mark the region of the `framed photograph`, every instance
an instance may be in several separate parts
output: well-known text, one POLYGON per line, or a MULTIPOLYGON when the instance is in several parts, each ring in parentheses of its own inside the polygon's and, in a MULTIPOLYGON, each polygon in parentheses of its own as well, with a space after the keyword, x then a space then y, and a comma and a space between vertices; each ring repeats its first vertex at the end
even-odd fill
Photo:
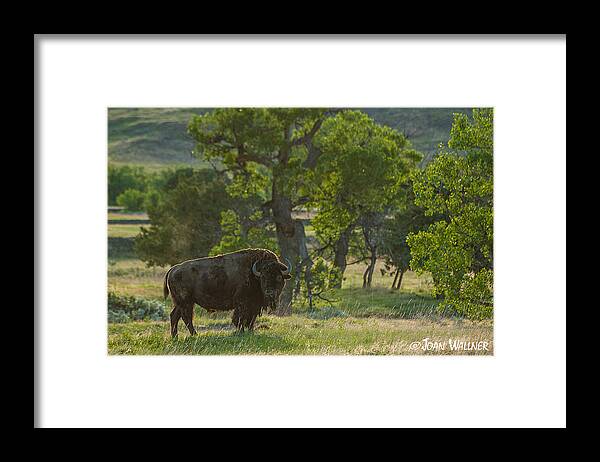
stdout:
POLYGON ((223 108, 108 108, 108 354, 174 355, 187 354, 242 355, 283 355, 493 354, 493 108, 333 108, 229 107, 223 108), (191 337, 177 340, 179 323, 191 337))
POLYGON ((566 427, 566 36, 320 36, 39 36, 34 37, 36 202, 35 411, 35 427, 566 427), (244 413, 234 412, 239 394, 257 397, 244 413), (172 400, 172 388, 183 390, 180 406, 172 400))

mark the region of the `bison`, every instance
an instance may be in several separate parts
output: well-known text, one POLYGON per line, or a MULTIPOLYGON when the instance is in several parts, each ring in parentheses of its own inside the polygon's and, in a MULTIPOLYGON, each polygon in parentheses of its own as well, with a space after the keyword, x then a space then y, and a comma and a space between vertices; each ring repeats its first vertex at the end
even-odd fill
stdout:
POLYGON ((253 329, 256 318, 267 308, 272 311, 276 308, 286 280, 290 278, 291 263, 286 259, 287 265, 280 262, 275 253, 265 249, 246 249, 235 252, 185 261, 171 267, 167 272, 164 279, 164 299, 170 294, 173 304, 173 309, 170 314, 171 336, 176 338, 179 318, 183 319, 191 335, 196 333, 192 323, 194 303, 210 311, 224 311, 233 310, 232 322, 238 330, 253 329))

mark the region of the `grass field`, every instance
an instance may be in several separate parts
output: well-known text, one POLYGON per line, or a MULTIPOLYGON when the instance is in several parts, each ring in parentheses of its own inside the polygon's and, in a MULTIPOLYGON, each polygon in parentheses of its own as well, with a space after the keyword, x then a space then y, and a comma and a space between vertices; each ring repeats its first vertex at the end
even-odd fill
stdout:
POLYGON ((108 238, 131 238, 140 233, 141 226, 149 227, 149 224, 143 221, 148 220, 148 216, 146 213, 138 212, 108 212, 108 238), (115 220, 141 221, 138 223, 114 223, 115 220))
MULTIPOLYGON (((311 311, 305 306, 295 306, 293 315, 289 317, 264 316, 259 319, 254 333, 236 333, 230 323, 230 313, 209 313, 196 306, 194 323, 199 335, 190 338, 182 321, 179 326, 179 339, 170 339, 168 322, 146 322, 110 323, 108 327, 108 354, 142 355, 189 354, 231 355, 236 354, 263 355, 267 354, 336 355, 409 354, 467 354, 488 355, 493 353, 493 326, 491 321, 473 322, 456 317, 440 314, 437 309, 438 301, 429 295, 431 282, 428 278, 409 272, 405 275, 401 291, 390 290, 391 277, 383 277, 376 269, 373 288, 361 289, 363 265, 355 265, 348 268, 343 288, 327 294, 334 303, 326 303, 311 311), (449 341, 488 342, 487 350, 474 350, 450 349, 449 341), (435 349, 425 349, 433 342, 438 342, 435 349), (415 349, 413 342, 420 342, 420 346, 415 349)), ((147 268, 143 262, 134 259, 109 260, 108 273, 108 288, 116 293, 151 299, 162 300, 162 284, 166 268, 147 268)), ((169 311, 170 299, 164 305, 169 311)))
POLYGON ((198 336, 190 337, 181 331, 177 340, 170 339, 165 323, 159 322, 143 322, 109 325, 108 348, 111 354, 164 355, 168 354, 185 355, 193 354, 224 355, 246 354, 255 355, 281 355, 290 354, 313 355, 374 355, 397 354, 491 354, 491 325, 448 319, 405 319, 355 318, 334 313, 330 319, 319 319, 323 315, 316 311, 313 318, 310 313, 297 314, 289 317, 262 316, 257 323, 255 333, 237 333, 231 328, 228 317, 203 316, 195 321, 198 336), (448 339, 475 342, 487 341, 490 346, 488 350, 470 351, 452 350, 450 344, 446 345, 448 339), (444 349, 426 349, 422 340, 427 338, 444 343, 444 349))
POLYGON ((148 220, 148 215, 144 212, 108 212, 108 220, 148 220))
POLYGON ((147 226, 149 225, 126 224, 108 224, 108 237, 133 237, 139 234, 141 226, 147 226))

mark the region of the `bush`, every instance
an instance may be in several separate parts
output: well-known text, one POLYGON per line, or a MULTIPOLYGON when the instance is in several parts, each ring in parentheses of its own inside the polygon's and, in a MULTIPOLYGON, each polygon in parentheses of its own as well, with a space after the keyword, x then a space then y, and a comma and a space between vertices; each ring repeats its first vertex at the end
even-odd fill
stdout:
POLYGON ((318 257, 314 261, 311 272, 312 276, 312 288, 314 293, 324 293, 340 282, 341 276, 339 269, 334 266, 322 257, 318 257))
POLYGON ((488 269, 481 269, 477 274, 468 275, 464 279, 459 298, 455 303, 457 311, 465 315, 471 319, 479 320, 493 317, 493 272, 488 269))
POLYGON ((129 189, 132 189, 140 191, 145 191, 150 177, 145 171, 143 167, 131 166, 128 165, 122 166, 109 165, 108 170, 108 202, 111 206, 117 203, 117 197, 125 191, 129 189))
POLYGON ((134 321, 146 321, 150 320, 155 321, 163 321, 168 319, 168 315, 165 311, 163 303, 153 300, 148 300, 131 296, 122 296, 110 291, 108 293, 108 323, 120 323, 134 321))
POLYGON ((151 226, 142 228, 140 234, 135 239, 135 252, 141 260, 152 266, 170 265, 189 259, 253 246, 270 248, 268 238, 275 234, 274 229, 265 231, 264 219, 257 211, 264 200, 257 197, 243 199, 230 197, 227 192, 227 181, 209 169, 200 170, 181 169, 165 180, 164 186, 147 190, 145 203, 151 226))
POLYGON ((122 193, 118 196, 116 200, 118 205, 123 206, 128 211, 143 211, 146 199, 146 194, 140 190, 132 189, 128 189, 122 193))
POLYGON ((489 109, 474 109, 472 121, 463 114, 456 114, 447 147, 441 147, 439 155, 423 169, 413 173, 413 188, 416 205, 423 208, 427 216, 440 215, 440 219, 423 230, 409 233, 407 240, 411 255, 411 267, 418 273, 429 272, 433 278, 436 295, 443 295, 446 303, 463 316, 476 320, 493 317, 493 111, 489 109))

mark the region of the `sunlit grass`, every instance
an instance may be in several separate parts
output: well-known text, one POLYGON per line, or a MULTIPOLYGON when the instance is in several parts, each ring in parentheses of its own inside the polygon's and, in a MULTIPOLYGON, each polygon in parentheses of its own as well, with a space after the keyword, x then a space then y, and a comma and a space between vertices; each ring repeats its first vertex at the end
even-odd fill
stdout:
POLYGON ((148 216, 146 212, 108 212, 108 220, 147 220, 148 216))
POLYGON ((108 224, 108 237, 133 237, 137 236, 140 232, 141 225, 133 224, 108 224))
MULTIPOLYGON (((493 343, 493 321, 478 323, 439 313, 437 309, 438 301, 430 295, 431 282, 429 276, 420 276, 412 272, 405 274, 401 290, 390 290, 392 277, 380 275, 379 264, 373 280, 373 288, 362 289, 362 265, 349 266, 343 288, 328 292, 326 296, 332 302, 318 301, 316 309, 310 310, 306 304, 295 304, 293 316, 287 317, 264 316, 259 319, 254 333, 237 334, 231 327, 231 312, 209 313, 196 306, 194 324, 198 332, 196 337, 190 338, 182 321, 179 326, 179 340, 170 339, 168 322, 134 322, 108 325, 108 346, 110 354, 143 354, 147 355, 184 354, 230 355, 235 354, 263 355, 267 354, 336 355, 403 354, 492 354, 492 349, 485 351, 434 351, 410 350, 410 343, 427 338, 446 342, 449 338, 474 342, 480 340, 493 343)), ((108 271, 108 288, 120 294, 163 300, 163 280, 167 267, 149 268, 138 259, 109 260, 108 271)), ((164 309, 170 310, 171 301, 167 298, 164 309)))
POLYGON ((336 317, 323 320, 294 315, 289 317, 264 316, 260 318, 253 333, 236 333, 225 318, 199 317, 194 321, 198 334, 190 337, 183 325, 179 327, 180 332, 178 339, 171 339, 167 322, 136 322, 109 325, 108 348, 110 354, 165 355, 169 354, 184 355, 204 354, 208 355, 363 355, 410 354, 493 354, 492 331, 490 323, 476 323, 460 320, 396 320, 372 318, 360 319, 349 317, 336 317), (420 342, 425 338, 445 343, 450 339, 474 342, 485 341, 489 344, 488 350, 470 351, 427 351, 411 348, 412 342, 420 342))

